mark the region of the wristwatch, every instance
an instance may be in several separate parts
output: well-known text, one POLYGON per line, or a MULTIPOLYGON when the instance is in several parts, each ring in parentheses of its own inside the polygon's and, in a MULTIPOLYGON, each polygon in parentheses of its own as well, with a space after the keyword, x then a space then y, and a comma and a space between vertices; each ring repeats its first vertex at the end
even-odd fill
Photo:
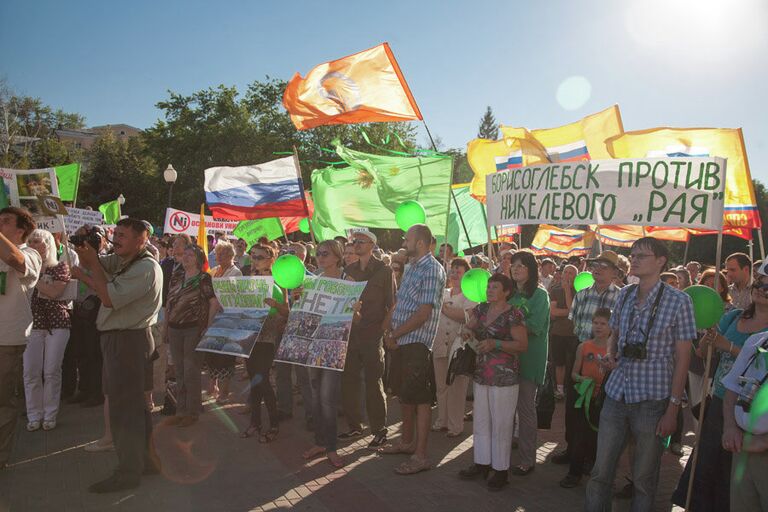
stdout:
POLYGON ((672 405, 679 406, 683 403, 682 402, 680 398, 670 395, 669 400, 669 401, 672 405))

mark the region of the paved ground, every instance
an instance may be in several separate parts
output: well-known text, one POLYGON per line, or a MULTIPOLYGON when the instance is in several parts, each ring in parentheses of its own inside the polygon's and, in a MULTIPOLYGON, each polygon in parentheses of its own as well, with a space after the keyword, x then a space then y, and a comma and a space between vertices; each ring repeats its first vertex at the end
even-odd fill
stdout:
MULTIPOLYGON (((491 493, 479 482, 460 482, 455 473, 472 461, 471 423, 467 423, 465 436, 452 440, 436 433, 430 437, 430 455, 436 467, 428 472, 408 477, 397 476, 391 469, 403 456, 378 456, 364 448, 370 438, 340 445, 346 467, 335 471, 323 458, 305 464, 300 455, 311 444, 311 434, 304 429, 301 405, 292 421, 281 424, 280 438, 270 445, 260 445, 255 438, 239 439, 238 432, 245 428, 248 417, 240 414, 242 404, 233 404, 219 409, 208 404, 198 425, 185 429, 157 426, 154 441, 163 462, 163 475, 144 478, 141 487, 133 491, 108 495, 94 495, 87 492, 88 485, 110 474, 115 461, 114 453, 86 453, 81 447, 102 435, 101 408, 84 409, 69 405, 62 406, 57 430, 28 433, 20 420, 11 467, 0 473, 0 512, 71 511, 262 511, 289 508, 310 511, 493 511, 578 511, 583 507, 584 485, 568 491, 557 486, 567 469, 546 462, 563 438, 563 404, 558 404, 552 430, 540 431, 537 469, 527 477, 514 477, 503 492, 491 493)), ((664 454, 657 510, 670 510, 669 499, 686 459, 664 454)), ((390 400, 391 433, 399 427, 398 404, 390 400)), ((628 510, 628 502, 615 501, 615 510, 628 510)), ((684 440, 690 445, 693 437, 690 431, 684 440)), ((236 393, 239 402, 245 398, 242 392, 236 393)))

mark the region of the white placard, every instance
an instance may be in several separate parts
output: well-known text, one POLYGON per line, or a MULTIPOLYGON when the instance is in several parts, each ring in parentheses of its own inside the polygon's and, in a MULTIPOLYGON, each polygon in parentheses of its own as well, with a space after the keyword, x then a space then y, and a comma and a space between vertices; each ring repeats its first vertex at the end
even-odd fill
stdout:
MULTIPOLYGON (((190 236, 197 236, 201 215, 171 208, 167 208, 164 227, 164 234, 186 234, 190 236)), ((211 216, 205 215, 205 222, 206 234, 212 234, 219 231, 223 233, 230 238, 239 221, 223 220, 216 220, 211 216)))
POLYGON ((64 219, 64 223, 66 227, 67 234, 71 236, 81 227, 85 225, 102 225, 104 222, 104 218, 101 212, 97 210, 89 210, 69 207, 67 208, 68 214, 64 219))

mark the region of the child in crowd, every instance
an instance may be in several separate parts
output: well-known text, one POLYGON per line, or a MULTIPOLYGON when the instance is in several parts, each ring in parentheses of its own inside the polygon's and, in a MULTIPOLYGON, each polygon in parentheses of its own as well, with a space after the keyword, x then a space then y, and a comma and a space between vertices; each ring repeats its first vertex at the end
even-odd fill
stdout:
POLYGON ((592 324, 592 332, 593 338, 586 341, 578 346, 571 376, 577 389, 581 388, 583 380, 591 379, 594 384, 589 402, 585 396, 583 400, 576 401, 580 406, 577 417, 573 448, 571 455, 569 472, 560 483, 560 487, 569 488, 577 487, 583 474, 589 474, 585 469, 585 463, 594 461, 597 445, 597 425, 600 414, 600 405, 597 400, 603 382, 606 376, 604 368, 600 363, 606 355, 608 339, 611 333, 609 323, 611 312, 609 308, 598 308, 593 315, 592 324))

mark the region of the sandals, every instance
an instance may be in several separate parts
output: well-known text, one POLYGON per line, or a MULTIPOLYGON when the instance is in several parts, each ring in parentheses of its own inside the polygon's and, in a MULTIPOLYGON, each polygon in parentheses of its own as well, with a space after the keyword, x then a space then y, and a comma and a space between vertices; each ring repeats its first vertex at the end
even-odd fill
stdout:
POLYGON ((250 425, 247 429, 240 434, 240 437, 244 439, 247 438, 251 437, 255 434, 259 434, 261 430, 261 426, 250 425))
POLYGON ((414 457, 411 457, 406 461, 399 465, 395 467, 394 472, 400 475, 410 475, 414 474, 431 469, 431 465, 428 459, 421 460, 414 457))
POLYGON ((278 428, 273 427, 263 433, 259 437, 259 442, 263 444, 270 443, 276 439, 279 432, 278 428))
POLYGON ((326 456, 328 461, 334 468, 339 469, 343 467, 344 463, 340 456, 335 452, 327 452, 326 456))
POLYGON ((377 450, 377 453, 388 455, 401 454, 405 454, 412 455, 415 450, 405 445, 399 443, 382 447, 377 450))
POLYGON ((314 446, 302 454, 302 457, 306 460, 311 460, 320 456, 326 454, 326 449, 322 447, 318 446, 314 446))

